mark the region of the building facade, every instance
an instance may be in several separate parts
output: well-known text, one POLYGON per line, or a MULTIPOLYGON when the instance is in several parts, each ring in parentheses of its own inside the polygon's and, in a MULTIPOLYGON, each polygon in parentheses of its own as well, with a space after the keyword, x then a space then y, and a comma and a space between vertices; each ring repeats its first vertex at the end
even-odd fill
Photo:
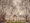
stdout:
MULTIPOLYGON (((22 0, 0 0, 0 10, 3 9, 3 12, 6 13, 6 15, 5 18, 6 20, 12 20, 12 21, 25 20, 25 18, 24 17, 20 17, 20 15, 23 15, 24 16, 25 14, 30 14, 29 12, 28 9, 30 10, 30 6, 28 2, 29 2, 29 0, 23 0, 23 1, 22 0), (15 15, 15 16, 14 15, 15 15), (14 17, 13 17, 14 16, 14 17)), ((0 14, 0 15, 2 15, 0 14)))

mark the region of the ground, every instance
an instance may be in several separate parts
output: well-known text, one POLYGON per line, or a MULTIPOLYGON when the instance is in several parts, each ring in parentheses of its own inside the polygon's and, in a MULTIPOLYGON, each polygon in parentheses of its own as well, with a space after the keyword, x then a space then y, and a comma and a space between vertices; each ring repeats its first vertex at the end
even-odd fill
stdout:
POLYGON ((22 22, 11 22, 13 21, 9 22, 11 21, 5 23, 24 23, 22 22))

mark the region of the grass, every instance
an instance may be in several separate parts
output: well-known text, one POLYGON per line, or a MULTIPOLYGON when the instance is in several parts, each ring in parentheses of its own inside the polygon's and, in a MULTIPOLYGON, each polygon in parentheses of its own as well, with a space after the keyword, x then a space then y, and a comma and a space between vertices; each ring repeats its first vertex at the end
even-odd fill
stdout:
POLYGON ((12 22, 9 21, 5 23, 24 23, 22 22, 14 22, 10 21, 12 22))

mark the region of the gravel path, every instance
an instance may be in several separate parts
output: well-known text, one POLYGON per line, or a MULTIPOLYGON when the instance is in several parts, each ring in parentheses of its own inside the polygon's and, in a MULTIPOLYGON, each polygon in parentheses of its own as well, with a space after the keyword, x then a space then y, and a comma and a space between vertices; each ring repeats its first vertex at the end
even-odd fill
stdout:
POLYGON ((30 22, 24 22, 26 23, 30 23, 30 22))
POLYGON ((0 22, 1 23, 7 23, 5 22, 0 22))

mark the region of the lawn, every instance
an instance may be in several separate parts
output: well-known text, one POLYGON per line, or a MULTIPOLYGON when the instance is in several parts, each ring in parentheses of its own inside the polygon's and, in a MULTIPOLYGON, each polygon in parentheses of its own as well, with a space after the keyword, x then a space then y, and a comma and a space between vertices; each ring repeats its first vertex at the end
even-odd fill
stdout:
POLYGON ((13 21, 9 22, 11 21, 5 23, 24 23, 22 22, 11 22, 13 21))

